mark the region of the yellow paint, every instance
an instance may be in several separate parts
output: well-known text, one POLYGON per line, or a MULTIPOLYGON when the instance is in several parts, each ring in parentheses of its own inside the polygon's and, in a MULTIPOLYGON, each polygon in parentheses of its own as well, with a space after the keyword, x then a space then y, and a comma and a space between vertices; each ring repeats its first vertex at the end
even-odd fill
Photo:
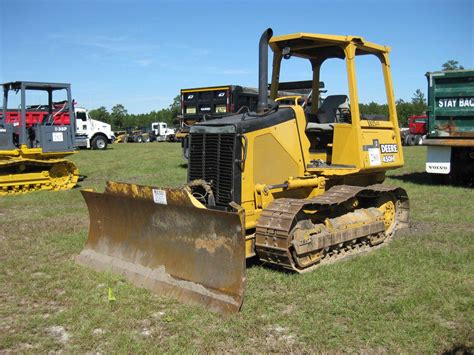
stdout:
POLYGON ((294 104, 294 105, 298 105, 298 100, 302 98, 302 96, 298 95, 293 95, 291 96, 283 96, 275 99, 276 102, 291 100, 293 100, 294 104))
POLYGON ((109 287, 108 290, 108 298, 109 302, 113 302, 116 301, 116 298, 113 292, 112 288, 109 287))
MULTIPOLYGON (((274 199, 284 197, 311 198, 325 192, 327 186, 342 184, 367 185, 382 182, 385 177, 385 171, 403 166, 403 155, 391 79, 389 57, 390 48, 365 41, 362 37, 299 33, 288 35, 271 37, 270 46, 274 53, 270 96, 278 101, 291 99, 295 104, 283 106, 290 107, 295 112, 292 120, 245 134, 248 142, 245 168, 242 174, 242 188, 241 205, 245 211, 245 229, 250 230, 256 226, 261 213, 274 199), (307 121, 305 113, 296 96, 277 99, 283 47, 290 47, 292 55, 311 60, 313 64, 313 89, 319 88, 320 68, 325 59, 341 56, 345 59, 351 118, 348 122, 333 123, 333 133, 327 145, 315 145, 315 140, 320 133, 308 133, 306 129, 307 121), (359 54, 375 55, 379 58, 384 78, 390 117, 385 121, 373 121, 360 118, 358 91, 355 60, 359 54), (378 149, 380 157, 380 164, 369 156, 369 147, 378 149), (396 145, 397 152, 385 153, 381 151, 380 145, 396 145), (321 161, 322 165, 307 166, 313 161, 321 161), (340 49, 333 51, 327 51, 328 47, 340 49)), ((246 244, 247 257, 253 255, 252 244, 247 239, 246 244)), ((311 107, 313 113, 317 113, 317 104, 311 107)))
POLYGON ((204 88, 188 89, 182 89, 181 92, 182 93, 202 92, 207 91, 211 91, 226 90, 231 88, 230 86, 226 86, 224 87, 208 87, 204 88))
POLYGON ((0 173, 0 196, 23 193, 39 190, 64 190, 73 188, 77 183, 79 176, 79 169, 70 161, 63 158, 69 155, 77 153, 75 152, 63 152, 43 153, 42 148, 29 148, 25 145, 21 145, 19 149, 0 151, 0 170, 10 170, 14 167, 17 167, 17 172, 0 173), (27 173, 23 172, 27 166, 38 166, 39 164, 44 167, 40 171, 27 173))
POLYGON ((266 133, 255 138, 253 144, 253 151, 254 155, 253 160, 253 179, 254 183, 273 184, 278 184, 285 180, 290 176, 297 176, 299 173, 299 165, 298 158, 293 155, 283 146, 284 142, 282 140, 278 140, 278 134, 266 133), (268 157, 268 152, 272 152, 276 158, 269 160, 268 157))
POLYGON ((255 234, 251 234, 251 235, 246 236, 245 245, 245 254, 247 258, 257 255, 255 253, 255 234))

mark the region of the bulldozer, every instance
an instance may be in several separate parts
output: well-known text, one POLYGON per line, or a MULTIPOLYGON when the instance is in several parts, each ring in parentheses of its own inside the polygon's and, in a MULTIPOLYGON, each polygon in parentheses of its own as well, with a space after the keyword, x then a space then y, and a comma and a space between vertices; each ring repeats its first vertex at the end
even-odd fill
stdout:
POLYGON ((62 190, 74 188, 79 177, 79 171, 73 162, 64 158, 69 155, 74 154, 75 118, 71 95, 71 84, 17 81, 2 84, 3 90, 3 107, 0 118, 0 196, 17 194, 40 190, 62 190), (37 96, 39 91, 47 96, 47 104, 41 104, 27 105, 27 92, 28 98, 37 96), (54 102, 55 94, 62 97, 66 95, 67 99, 60 102, 54 102), (15 107, 9 110, 12 101, 15 107))
POLYGON ((275 36, 270 28, 262 34, 259 43, 259 80, 257 112, 236 113, 218 119, 197 123, 189 129, 188 183, 182 188, 165 188, 108 181, 104 193, 89 190, 82 192, 88 207, 90 219, 89 235, 84 248, 77 258, 77 262, 98 271, 107 271, 123 275, 134 284, 188 304, 200 304, 219 313, 232 313, 241 310, 245 290, 247 261, 253 258, 273 268, 299 273, 311 271, 322 265, 377 248, 395 237, 398 231, 408 226, 409 202, 405 189, 382 184, 388 170, 401 167, 404 163, 391 78, 389 56, 390 48, 369 42, 361 37, 303 33, 275 36), (384 79, 389 111, 389 117, 360 114, 355 62, 360 55, 372 55, 378 58, 384 79), (313 96, 310 103, 298 96, 277 98, 282 59, 307 59, 312 69, 313 96), (320 69, 325 60, 344 60, 348 84, 348 95, 329 95, 319 104, 320 69), (270 91, 268 95, 268 47, 274 52, 270 91))

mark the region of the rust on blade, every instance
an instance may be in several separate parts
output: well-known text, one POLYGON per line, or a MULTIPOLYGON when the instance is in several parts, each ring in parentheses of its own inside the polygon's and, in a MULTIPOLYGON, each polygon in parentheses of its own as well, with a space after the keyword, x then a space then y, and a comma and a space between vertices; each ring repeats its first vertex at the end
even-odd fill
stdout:
POLYGON ((175 298, 185 303, 203 305, 214 311, 225 313, 237 312, 241 307, 245 285, 245 240, 242 215, 196 207, 185 189, 158 189, 153 187, 119 183, 108 183, 107 190, 103 193, 82 191, 89 210, 90 222, 89 236, 84 249, 77 258, 77 262, 99 271, 106 270, 123 275, 135 285, 147 288, 158 294, 175 298))

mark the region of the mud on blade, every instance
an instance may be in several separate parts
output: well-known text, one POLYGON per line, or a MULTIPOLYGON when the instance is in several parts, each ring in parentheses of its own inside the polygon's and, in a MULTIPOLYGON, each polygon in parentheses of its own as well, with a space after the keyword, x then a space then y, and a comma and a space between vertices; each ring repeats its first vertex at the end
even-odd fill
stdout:
POLYGON ((109 182, 105 192, 82 191, 88 207, 90 219, 89 235, 84 249, 76 259, 78 263, 100 271, 106 270, 123 275, 135 285, 148 288, 158 294, 175 298, 187 304, 201 304, 214 311, 225 313, 235 312, 239 310, 242 303, 245 284, 245 262, 244 231, 242 227, 242 217, 237 213, 223 212, 196 207, 185 189, 157 189, 147 186, 109 182))

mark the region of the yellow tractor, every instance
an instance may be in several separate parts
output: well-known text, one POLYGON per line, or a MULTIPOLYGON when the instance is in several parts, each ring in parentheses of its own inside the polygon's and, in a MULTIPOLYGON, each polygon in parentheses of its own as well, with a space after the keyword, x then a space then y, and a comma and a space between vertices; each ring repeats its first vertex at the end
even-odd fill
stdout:
POLYGON ((36 190, 61 190, 74 188, 79 177, 79 170, 72 162, 63 158, 74 153, 75 121, 74 109, 72 104, 70 84, 17 81, 3 84, 3 107, 0 118, 0 196, 28 192, 36 190), (27 92, 30 98, 45 95, 46 104, 37 103, 27 106, 27 92), (60 102, 54 102, 54 97, 67 98, 60 102))
POLYGON ((274 267, 301 273, 312 270, 320 265, 369 250, 393 238, 398 230, 408 225, 409 204, 407 194, 402 188, 383 185, 386 171, 400 167, 404 164, 391 79, 389 57, 390 48, 365 41, 362 37, 300 33, 273 37, 269 28, 261 37, 259 49, 259 99, 257 112, 235 114, 193 125, 190 130, 187 186, 174 189, 113 182, 108 182, 105 192, 83 191, 90 215, 90 230, 87 242, 77 261, 96 270, 107 270, 124 275, 135 284, 188 303, 202 304, 214 311, 225 313, 235 312, 241 308, 245 286, 246 259, 254 257, 274 267), (359 55, 372 55, 379 59, 384 79, 389 111, 388 117, 360 114, 355 68, 355 63, 359 55), (313 92, 311 103, 297 96, 277 99, 281 61, 295 57, 309 61, 312 69, 313 92), (330 95, 319 105, 320 64, 333 59, 345 60, 349 95, 330 95), (273 67, 269 101, 268 96, 268 45, 273 50, 273 67))

